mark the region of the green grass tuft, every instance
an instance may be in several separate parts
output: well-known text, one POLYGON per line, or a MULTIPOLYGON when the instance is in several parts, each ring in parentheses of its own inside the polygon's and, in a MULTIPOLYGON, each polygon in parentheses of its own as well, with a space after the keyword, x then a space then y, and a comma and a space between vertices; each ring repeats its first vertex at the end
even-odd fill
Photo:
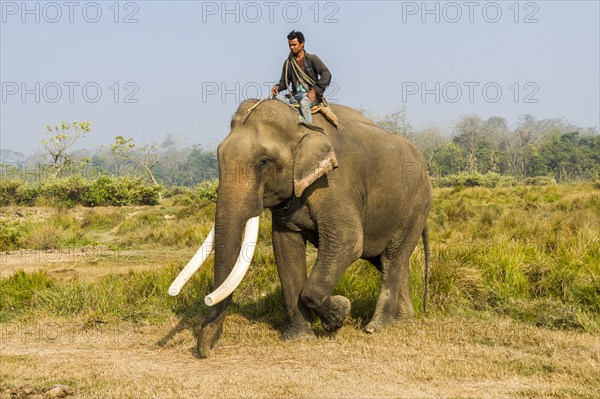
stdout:
POLYGON ((0 322, 6 322, 19 315, 23 315, 34 307, 35 296, 42 295, 47 291, 53 288, 53 284, 45 272, 41 271, 30 273, 19 271, 6 279, 0 280, 0 322))

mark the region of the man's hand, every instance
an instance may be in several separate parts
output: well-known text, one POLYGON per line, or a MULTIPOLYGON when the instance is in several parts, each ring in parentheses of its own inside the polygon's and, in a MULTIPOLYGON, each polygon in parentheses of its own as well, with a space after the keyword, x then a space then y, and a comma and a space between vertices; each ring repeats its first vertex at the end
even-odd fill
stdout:
POLYGON ((314 89, 315 88, 311 88, 308 92, 307 94, 308 98, 312 104, 315 104, 316 102, 316 93, 314 89))
POLYGON ((271 95, 273 96, 277 95, 279 90, 279 86, 278 85, 274 85, 271 91, 271 95))

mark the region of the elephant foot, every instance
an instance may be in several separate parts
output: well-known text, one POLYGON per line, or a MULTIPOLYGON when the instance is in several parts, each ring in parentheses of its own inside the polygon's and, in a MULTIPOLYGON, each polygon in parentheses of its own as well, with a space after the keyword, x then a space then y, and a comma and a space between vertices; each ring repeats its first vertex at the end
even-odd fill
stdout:
POLYGON ((289 327, 282 335, 280 340, 284 341, 297 340, 313 339, 317 338, 314 332, 310 327, 306 328, 289 327))
POLYGON ((365 327, 365 332, 371 334, 381 330, 382 328, 379 324, 371 322, 365 327))
POLYGON ((414 316, 412 315, 400 315, 402 316, 398 316, 395 320, 395 322, 399 323, 404 324, 412 323, 414 320, 414 316))
POLYGON ((412 321, 412 317, 404 318, 399 317, 381 316, 374 316, 373 318, 365 328, 365 332, 370 334, 378 332, 396 323, 400 322, 400 323, 412 321))
POLYGON ((401 306, 398 311, 397 313, 394 321, 398 322, 399 323, 409 323, 413 322, 414 318, 414 311, 412 305, 412 304, 403 307, 401 306))
POLYGON ((211 356, 214 347, 221 335, 223 330, 223 322, 222 317, 219 321, 203 326, 199 333, 197 341, 197 350, 200 358, 205 359, 211 356))
POLYGON ((350 314, 351 308, 351 304, 350 300, 343 296, 336 295, 331 297, 328 302, 326 311, 321 316, 322 324, 325 330, 332 333, 341 327, 346 317, 350 314))

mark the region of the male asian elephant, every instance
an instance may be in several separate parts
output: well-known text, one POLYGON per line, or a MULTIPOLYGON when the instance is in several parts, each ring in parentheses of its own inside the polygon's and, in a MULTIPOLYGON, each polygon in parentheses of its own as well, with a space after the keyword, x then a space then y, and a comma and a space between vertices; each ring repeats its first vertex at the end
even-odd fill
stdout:
MULTIPOLYGON (((288 339, 315 336, 311 326, 312 312, 318 314, 326 331, 333 331, 341 327, 351 308, 350 300, 342 296, 332 296, 332 291, 349 265, 360 258, 370 261, 382 272, 381 288, 373 318, 366 327, 366 332, 375 332, 398 320, 411 320, 413 313, 409 283, 409 259, 419 239, 423 237, 428 262, 426 221, 432 205, 431 187, 422 153, 411 143, 402 137, 385 132, 354 109, 339 105, 329 105, 339 119, 339 130, 318 114, 314 116, 314 126, 298 123, 298 112, 283 101, 271 98, 257 104, 258 100, 247 100, 240 105, 231 122, 231 131, 218 147, 220 181, 218 186, 214 239, 215 259, 214 282, 219 294, 207 297, 206 302, 212 305, 199 333, 198 348, 201 357, 208 357, 221 332, 223 321, 232 297, 231 293, 243 276, 249 263, 236 260, 243 245, 241 241, 244 226, 266 208, 271 209, 273 250, 282 287, 289 326, 281 338, 288 339), (312 273, 307 277, 306 250, 307 240, 319 250, 312 273)), ((247 228, 245 242, 252 235, 247 228)))

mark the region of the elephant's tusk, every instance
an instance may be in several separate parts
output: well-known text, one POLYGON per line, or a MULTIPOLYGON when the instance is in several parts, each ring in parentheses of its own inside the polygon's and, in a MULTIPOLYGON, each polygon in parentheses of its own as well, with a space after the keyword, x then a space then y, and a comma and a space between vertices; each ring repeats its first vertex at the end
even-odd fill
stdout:
POLYGON ((258 235, 259 221, 259 217, 257 216, 248 220, 246 224, 244 238, 238 258, 232 270, 226 280, 216 289, 210 294, 205 297, 204 301, 208 306, 212 306, 222 301, 232 293, 242 281, 249 267, 253 257, 258 235), (250 249, 250 253, 249 256, 244 256, 245 249, 250 249))
POLYGON ((196 253, 180 273, 171 285, 168 291, 169 295, 174 296, 178 295, 183 287, 192 276, 203 264, 213 250, 214 242, 214 224, 213 227, 202 245, 196 253))

